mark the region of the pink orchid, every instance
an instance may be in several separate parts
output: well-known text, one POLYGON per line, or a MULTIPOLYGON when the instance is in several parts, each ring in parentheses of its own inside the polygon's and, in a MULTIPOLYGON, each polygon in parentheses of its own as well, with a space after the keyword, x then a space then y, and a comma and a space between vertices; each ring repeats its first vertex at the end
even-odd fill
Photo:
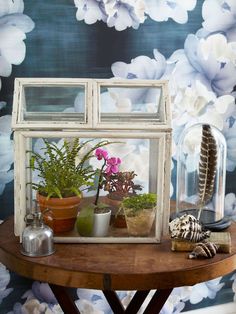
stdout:
POLYGON ((121 164, 121 160, 120 158, 112 157, 108 159, 107 160, 107 168, 105 170, 106 173, 110 175, 110 174, 115 173, 117 173, 119 170, 119 165, 121 164))
POLYGON ((107 160, 108 158, 108 152, 105 150, 101 148, 97 148, 95 152, 95 154, 98 160, 103 160, 101 159, 107 160))
POLYGON ((109 159, 108 153, 107 151, 101 148, 97 148, 95 151, 95 155, 97 158, 97 160, 103 160, 103 162, 99 175, 97 191, 94 204, 97 205, 98 201, 99 195, 100 190, 103 177, 103 170, 106 174, 110 175, 110 174, 119 172, 119 166, 121 163, 121 159, 116 157, 110 157, 109 159), (105 171, 104 169, 105 167, 105 171))

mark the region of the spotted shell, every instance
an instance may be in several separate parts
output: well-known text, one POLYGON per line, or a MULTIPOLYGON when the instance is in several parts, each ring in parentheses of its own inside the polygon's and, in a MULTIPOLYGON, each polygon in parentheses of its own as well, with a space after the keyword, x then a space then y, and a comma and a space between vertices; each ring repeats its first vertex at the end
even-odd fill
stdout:
POLYGON ((182 239, 193 242, 200 242, 209 237, 210 235, 210 231, 204 231, 202 225, 197 218, 192 215, 188 214, 184 214, 183 216, 175 218, 174 220, 170 222, 169 226, 171 235, 171 238, 175 238, 182 239))
POLYGON ((193 250, 189 255, 189 259, 193 259, 208 258, 212 258, 216 255, 218 248, 218 247, 215 243, 211 242, 204 242, 202 243, 198 243, 193 250))

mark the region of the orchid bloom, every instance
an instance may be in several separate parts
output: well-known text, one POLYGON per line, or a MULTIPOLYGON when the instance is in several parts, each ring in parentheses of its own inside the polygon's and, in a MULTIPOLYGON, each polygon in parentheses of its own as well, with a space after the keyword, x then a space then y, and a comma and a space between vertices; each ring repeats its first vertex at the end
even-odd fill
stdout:
POLYGON ((98 161, 99 160, 104 160, 102 167, 101 166, 99 177, 97 191, 95 200, 94 204, 97 205, 98 200, 99 196, 99 191, 100 191, 103 174, 103 170, 106 174, 110 175, 110 174, 119 172, 119 166, 121 163, 121 159, 117 157, 110 157, 109 159, 108 153, 107 151, 101 148, 97 148, 95 151, 95 155, 98 161), (105 172, 104 170, 105 167, 105 172))
POLYGON ((107 160, 108 158, 108 152, 105 150, 101 148, 97 148, 95 152, 95 156, 96 156, 98 160, 103 160, 101 159, 107 160))
POLYGON ((109 174, 116 173, 119 171, 119 165, 121 164, 121 160, 120 158, 112 157, 108 159, 107 160, 107 168, 105 170, 106 174, 111 175, 109 174))

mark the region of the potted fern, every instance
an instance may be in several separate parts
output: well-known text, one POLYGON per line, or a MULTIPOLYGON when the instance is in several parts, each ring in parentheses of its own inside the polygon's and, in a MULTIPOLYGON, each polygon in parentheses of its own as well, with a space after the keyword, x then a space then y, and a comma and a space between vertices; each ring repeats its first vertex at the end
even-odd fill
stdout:
POLYGON ((132 197, 127 197, 122 201, 121 208, 124 210, 128 233, 133 236, 147 236, 150 234, 154 219, 155 219, 156 210, 157 202, 157 195, 153 193, 145 193, 143 194, 138 194, 132 197))
POLYGON ((39 182, 32 182, 32 188, 37 191, 36 197, 40 207, 41 211, 48 209, 44 215, 45 222, 53 229, 55 233, 67 232, 73 229, 77 217, 79 204, 82 196, 82 191, 93 185, 94 170, 89 164, 89 160, 93 155, 94 150, 109 143, 108 141, 102 141, 92 146, 90 145, 92 140, 85 141, 80 143, 79 138, 76 138, 71 141, 65 139, 61 147, 54 143, 44 139, 44 146, 41 154, 30 150, 30 168, 38 173, 39 182))

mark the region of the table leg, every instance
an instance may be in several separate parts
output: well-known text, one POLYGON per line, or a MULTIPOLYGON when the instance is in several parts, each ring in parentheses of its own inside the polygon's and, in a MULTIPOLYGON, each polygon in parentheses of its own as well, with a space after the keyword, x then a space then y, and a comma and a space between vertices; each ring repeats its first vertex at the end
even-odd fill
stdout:
POLYGON ((125 312, 125 310, 120 300, 115 291, 109 290, 103 290, 103 293, 107 300, 110 306, 114 313, 115 314, 124 314, 125 312))
POLYGON ((160 312, 166 301, 171 293, 173 289, 172 288, 170 289, 156 290, 152 298, 146 308, 143 314, 156 314, 160 312))
MULTIPOLYGON (((125 314, 123 313, 132 314, 136 314, 140 308, 147 296, 150 291, 149 290, 139 291, 136 292, 133 297, 126 309, 123 306, 120 300, 115 291, 106 290, 102 290, 110 306, 114 313, 115 314, 125 314)), ((169 296, 173 289, 165 289, 161 290, 156 290, 154 294, 146 308, 143 313, 144 314, 155 314, 159 313, 169 296)))
MULTIPOLYGON (((111 308, 115 314, 136 314, 145 300, 147 296, 150 291, 148 290, 140 291, 136 291, 132 299, 126 309, 125 309, 115 291, 107 290, 103 290, 103 293, 107 300, 111 308)), ((69 313, 72 314, 80 314, 80 313, 73 300, 65 287, 60 286, 52 284, 50 284, 50 287, 62 309, 65 314, 69 313)), ((146 308, 142 314, 155 314, 159 313, 169 296, 173 289, 165 289, 161 290, 156 290, 154 294, 146 308)))
POLYGON ((136 292, 128 305, 125 313, 134 314, 136 314, 140 308, 150 291, 148 290, 145 290, 141 291, 136 291, 136 292))
POLYGON ((80 314, 80 313, 74 302, 74 301, 70 295, 67 290, 67 288, 60 286, 52 284, 49 284, 50 287, 58 302, 62 309, 65 314, 80 314))

